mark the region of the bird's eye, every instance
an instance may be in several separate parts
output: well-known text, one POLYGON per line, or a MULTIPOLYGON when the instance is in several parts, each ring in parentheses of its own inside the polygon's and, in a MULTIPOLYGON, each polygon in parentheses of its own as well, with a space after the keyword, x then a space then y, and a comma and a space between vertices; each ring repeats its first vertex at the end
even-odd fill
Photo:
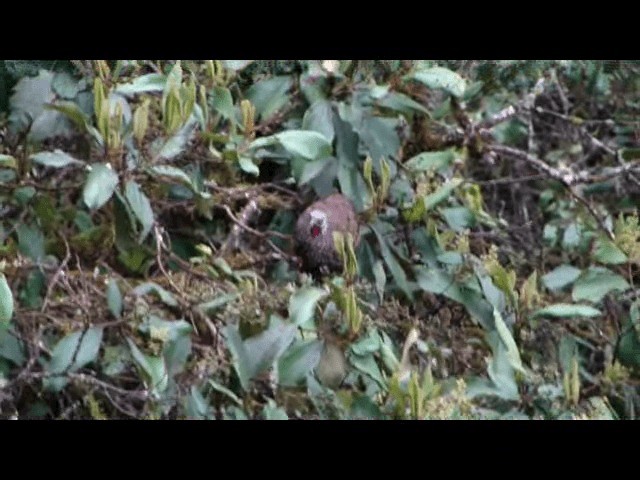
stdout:
POLYGON ((311 234, 314 238, 320 235, 321 232, 321 228, 317 225, 313 225, 311 228, 311 234))

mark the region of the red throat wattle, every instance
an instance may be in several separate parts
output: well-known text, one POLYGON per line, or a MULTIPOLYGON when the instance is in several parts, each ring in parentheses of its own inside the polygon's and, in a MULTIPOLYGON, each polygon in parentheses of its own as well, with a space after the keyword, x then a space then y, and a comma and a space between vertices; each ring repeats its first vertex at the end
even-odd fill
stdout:
POLYGON ((319 236, 321 232, 321 228, 317 225, 313 225, 311 228, 311 236, 315 238, 319 236))

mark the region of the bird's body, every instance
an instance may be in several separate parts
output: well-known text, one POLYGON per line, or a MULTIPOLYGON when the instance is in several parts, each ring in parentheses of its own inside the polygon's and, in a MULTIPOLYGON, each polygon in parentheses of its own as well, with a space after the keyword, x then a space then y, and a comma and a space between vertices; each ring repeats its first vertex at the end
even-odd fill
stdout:
POLYGON ((312 204, 298 218, 295 229, 295 235, 297 250, 303 261, 303 267, 310 272, 325 268, 332 271, 339 271, 342 267, 342 263, 333 243, 333 231, 339 231, 345 234, 350 233, 354 240, 354 247, 359 241, 359 226, 355 210, 351 201, 341 194, 333 194, 312 204))

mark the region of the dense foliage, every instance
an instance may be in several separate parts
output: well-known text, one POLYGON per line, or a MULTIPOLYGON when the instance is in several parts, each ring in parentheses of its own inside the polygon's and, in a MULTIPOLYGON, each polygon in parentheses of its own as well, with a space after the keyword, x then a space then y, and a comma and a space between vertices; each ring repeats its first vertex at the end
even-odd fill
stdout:
POLYGON ((181 418, 209 419, 356 418, 392 419, 469 418, 636 418, 640 407, 640 291, 635 287, 640 265, 640 227, 637 209, 640 187, 640 62, 572 61, 0 61, 0 69, 0 375, 0 415, 4 418, 181 418), (351 199, 362 223, 358 248, 349 236, 333 238, 344 264, 342 275, 302 275, 291 236, 297 216, 309 202, 338 190, 351 199))

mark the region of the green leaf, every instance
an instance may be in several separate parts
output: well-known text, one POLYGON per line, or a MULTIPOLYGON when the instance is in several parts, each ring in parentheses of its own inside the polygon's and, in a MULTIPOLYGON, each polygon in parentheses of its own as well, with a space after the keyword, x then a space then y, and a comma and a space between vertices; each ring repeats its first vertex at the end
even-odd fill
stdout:
POLYGON ((263 415, 265 420, 288 420, 288 416, 285 410, 277 406, 275 402, 271 399, 269 399, 267 404, 263 407, 263 415))
POLYGON ((513 302, 513 288, 510 286, 511 282, 503 267, 499 267, 488 276, 481 268, 474 269, 475 273, 482 289, 484 296, 494 308, 501 312, 505 310, 507 295, 513 302))
POLYGON ((594 258, 599 262, 605 264, 622 264, 628 261, 627 255, 614 243, 607 239, 602 238, 597 240, 594 258))
POLYGON ((222 65, 226 68, 237 72, 243 69, 255 61, 256 60, 222 60, 222 65))
POLYGON ((453 276, 441 270, 425 267, 416 269, 418 285, 424 290, 436 294, 440 294, 462 304, 474 320, 476 320, 485 330, 489 331, 494 329, 494 323, 493 308, 478 292, 462 286, 457 282, 453 276))
POLYGON ((85 163, 78 160, 58 149, 53 152, 40 152, 29 157, 33 162, 44 166, 56 168, 61 168, 70 165, 81 165, 85 163))
POLYGON ((83 189, 83 200, 89 209, 94 210, 102 207, 112 196, 119 182, 118 175, 111 168, 104 164, 94 164, 88 176, 83 189))
POLYGON ((30 225, 21 223, 16 228, 18 239, 18 246, 21 253, 26 256, 37 262, 41 261, 45 255, 44 235, 37 225, 30 225))
POLYGON ((104 139, 97 129, 92 125, 90 120, 86 113, 75 103, 70 101, 57 101, 56 103, 44 105, 47 110, 54 110, 61 113, 74 123, 81 131, 85 131, 89 133, 97 144, 101 147, 104 143, 104 139))
POLYGON ((571 222, 565 230, 563 235, 562 242, 562 247, 569 249, 577 247, 579 245, 581 237, 582 229, 576 222, 571 222))
POLYGON ((131 180, 126 183, 125 188, 125 197, 127 200, 132 211, 140 222, 142 226, 142 230, 139 235, 138 242, 142 243, 152 228, 154 221, 154 214, 149 200, 140 187, 136 182, 131 180))
POLYGON ((455 189, 456 188, 463 183, 463 180, 459 178, 455 178, 448 181, 444 184, 439 187, 435 192, 424 197, 424 203, 427 210, 431 209, 448 198, 455 189))
POLYGON ((626 279, 620 275, 602 267, 591 267, 575 282, 572 294, 573 301, 579 301, 586 300, 596 304, 606 295, 613 290, 624 291, 631 287, 626 279))
POLYGON ((237 326, 228 326, 223 329, 223 334, 225 338, 227 347, 231 351, 234 361, 234 366, 243 389, 247 390, 251 379, 270 368, 278 359, 294 338, 296 331, 296 325, 273 321, 268 329, 244 341, 240 337, 237 326))
POLYGON ((509 357, 507 348, 500 338, 499 333, 495 330, 487 334, 486 339, 490 346, 493 353, 491 360, 488 364, 487 373, 490 379, 480 378, 472 378, 468 385, 466 394, 470 398, 474 398, 480 396, 494 396, 507 401, 518 401, 520 398, 513 368, 509 357))
POLYGON ((567 304, 554 304, 538 310, 533 314, 534 317, 547 316, 563 318, 568 317, 593 317, 600 316, 601 312, 597 309, 587 305, 567 304))
POLYGON ((224 87, 217 86, 212 89, 211 100, 211 104, 214 110, 221 114, 223 118, 230 120, 237 124, 239 123, 236 117, 236 110, 234 106, 232 96, 230 90, 224 87))
POLYGON ((248 358, 252 377, 270 368, 279 358, 294 339, 297 329, 296 325, 287 323, 280 321, 273 321, 273 315, 269 328, 259 334, 249 338, 244 341, 245 347, 249 355, 248 358))
POLYGON ((404 164, 408 169, 416 172, 435 171, 439 171, 451 165, 455 158, 454 150, 443 150, 445 151, 429 152, 424 152, 411 158, 404 164))
POLYGON ((514 370, 512 366, 511 361, 507 348, 504 343, 495 339, 495 335, 488 335, 488 340, 492 347, 493 357, 488 366, 487 373, 495 388, 493 393, 502 399, 515 401, 519 400, 519 396, 517 384, 514 374, 514 370))
MULTIPOLYGON (((342 193, 351 199, 357 212, 363 211, 366 205, 370 203, 370 194, 363 177, 359 170, 361 167, 361 156, 359 152, 359 136, 354 130, 352 124, 346 121, 341 118, 342 112, 341 115, 334 115, 334 125, 336 137, 336 155, 338 159, 338 170, 337 175, 342 193)), ((349 112, 344 111, 344 116, 348 116, 349 112)))
POLYGON ((209 314, 222 307, 228 303, 235 300, 239 297, 239 293, 229 293, 227 294, 223 294, 217 297, 212 300, 199 304, 198 306, 204 313, 209 314))
POLYGON ((324 289, 313 287, 303 287, 292 294, 289 301, 289 319, 297 326, 311 330, 315 329, 314 319, 317 302, 328 294, 324 289))
POLYGON ((311 64, 309 69, 301 75, 299 81, 300 89, 308 103, 311 104, 318 100, 327 98, 330 87, 326 72, 322 70, 317 63, 315 65, 311 64))
POLYGON ((195 128, 197 125, 197 120, 192 115, 182 128, 181 128, 172 136, 163 143, 157 154, 157 158, 167 159, 171 159, 182 153, 185 149, 188 143, 193 137, 195 133, 195 128))
POLYGON ((10 111, 9 122, 11 129, 15 132, 21 132, 29 128, 28 136, 32 141, 39 142, 51 137, 68 135, 71 131, 70 125, 63 114, 53 110, 45 110, 45 106, 56 98, 52 88, 53 72, 41 70, 36 77, 22 77, 14 87, 14 93, 10 99, 10 111))
POLYGON ((72 371, 76 371, 88 364, 96 360, 102 340, 103 332, 103 327, 92 327, 85 331, 84 335, 82 336, 80 345, 76 354, 74 362, 70 370, 72 371))
POLYGON ((370 205, 371 197, 370 193, 367 188, 365 182, 361 173, 343 160, 339 160, 337 176, 341 191, 346 196, 353 202, 355 210, 359 212, 363 211, 367 205, 370 205))
POLYGON ((413 300, 413 294, 406 273, 397 259, 394 254, 394 252, 382 235, 379 233, 378 228, 370 227, 376 236, 381 250, 382 256, 393 277, 395 282, 402 292, 406 295, 409 300, 413 300))
POLYGON ((172 376, 183 371, 185 365, 192 351, 192 343, 188 331, 189 333, 191 329, 189 324, 189 329, 186 334, 183 334, 168 342, 163 350, 163 354, 167 370, 169 375, 172 376))
POLYGON ((171 307, 177 307, 178 303, 173 296, 166 290, 160 286, 153 282, 146 282, 139 285, 132 290, 132 293, 137 296, 141 296, 150 293, 155 293, 159 297, 162 302, 171 307))
POLYGON ((56 94, 65 99, 74 99, 83 87, 85 81, 76 79, 66 72, 59 72, 55 74, 52 83, 52 87, 56 94))
POLYGON ((127 342, 129 346, 133 359, 146 375, 151 384, 151 390, 153 395, 157 396, 168 388, 168 382, 169 378, 164 359, 163 357, 155 357, 143 354, 131 339, 127 338, 127 342))
POLYGON ((8 324, 11 319, 13 315, 14 308, 13 295, 5 276, 4 273, 0 273, 0 329, 3 324, 8 324))
POLYGON ((102 371, 105 375, 112 377, 117 376, 123 373, 131 359, 130 351, 124 344, 118 344, 113 346, 105 346, 103 357, 100 363, 102 371))
POLYGON ((543 230, 543 238, 546 243, 550 246, 554 246, 556 244, 558 236, 558 228, 556 225, 546 224, 543 230))
POLYGON ((350 364, 357 370, 367 375, 371 378, 382 388, 386 390, 387 384, 381 371, 372 354, 364 356, 352 355, 349 358, 350 364))
POLYGON ((303 170, 298 182, 299 185, 303 185, 317 178, 330 164, 332 160, 332 157, 327 157, 316 160, 310 161, 305 161, 303 170))
POLYGON ((609 405, 608 398, 599 396, 601 397, 591 397, 588 401, 590 405, 590 411, 588 414, 588 418, 591 420, 615 420, 620 419, 614 410, 611 409, 609 405))
POLYGON ((107 302, 109 310, 115 318, 120 318, 122 313, 123 307, 123 300, 121 292, 115 279, 111 278, 107 286, 106 297, 107 295, 107 302))
POLYGON ((377 101, 379 105, 405 114, 409 114, 416 111, 423 113, 428 116, 430 116, 430 111, 422 105, 404 94, 397 92, 390 92, 378 100, 377 101))
POLYGON ((149 336, 150 339, 159 341, 166 345, 182 337, 189 335, 192 330, 191 324, 183 320, 168 321, 153 314, 149 314, 145 316, 143 321, 138 328, 140 332, 144 333, 149 336))
POLYGON ((333 111, 331 106, 331 102, 323 99, 319 99, 312 104, 307 110, 304 115, 302 123, 302 128, 305 130, 315 131, 323 135, 330 144, 332 142, 335 136, 335 132, 333 122, 333 111))
POLYGON ((564 335, 560 340, 558 347, 558 361, 561 368, 564 373, 571 371, 571 366, 573 362, 574 357, 578 355, 578 343, 573 335, 564 335))
POLYGON ((287 93, 293 85, 293 79, 289 76, 277 76, 272 78, 260 81, 251 86, 247 91, 246 98, 255 106, 257 116, 263 120, 267 120, 279 110, 290 102, 290 95, 287 93))
MULTIPOLYGON (((380 162, 382 158, 388 159, 397 157, 401 146, 400 139, 398 133, 400 123, 394 118, 385 118, 368 115, 363 118, 361 126, 358 129, 358 133, 373 161, 373 165, 376 172, 380 177, 381 173, 381 167, 380 162)), ((395 176, 396 172, 395 162, 391 162, 387 164, 391 167, 391 176, 395 176)))
POLYGON ((467 102, 471 100, 479 94, 484 86, 485 82, 481 81, 476 81, 467 87, 462 98, 463 101, 467 102))
POLYGON ((214 390, 226 396, 239 406, 242 406, 242 402, 237 395, 227 388, 211 379, 207 382, 214 390))
POLYGON ((278 362, 278 376, 280 385, 293 387, 301 385, 308 375, 317 365, 320 359, 323 345, 321 340, 312 340, 294 342, 284 353, 280 358, 278 362))
POLYGON ((551 290, 559 290, 573 283, 581 274, 581 270, 569 265, 564 264, 559 266, 550 272, 544 275, 541 279, 544 285, 551 290))
POLYGON ((405 79, 415 80, 422 83, 430 88, 437 89, 442 89, 457 97, 461 97, 464 93, 466 89, 466 81, 457 73, 442 67, 433 67, 420 70, 406 76, 405 79))
POLYGON ((14 190, 13 196, 17 203, 21 206, 26 207, 36 195, 36 189, 30 185, 25 187, 19 187, 14 190))
POLYGON ((215 419, 215 416, 213 410, 198 388, 193 384, 190 389, 190 393, 185 402, 185 412, 188 419, 198 420, 215 419))
POLYGON ((356 342, 351 344, 350 351, 354 354, 360 356, 364 356, 378 352, 381 348, 382 343, 381 338, 379 332, 375 329, 369 329, 366 335, 362 337, 356 342))
POLYGON ((0 154, 0 167, 5 168, 17 169, 17 166, 16 160, 13 156, 5 154, 0 154))
POLYGON ((87 364, 94 361, 97 357, 102 338, 103 329, 100 327, 94 327, 84 331, 76 331, 67 335, 60 340, 53 349, 51 358, 46 368, 48 372, 55 374, 61 374, 68 371, 72 372, 78 370, 87 364))
POLYGON ((45 276, 41 270, 37 269, 33 269, 28 273, 24 287, 20 292, 18 297, 21 304, 30 309, 39 309, 43 303, 43 294, 47 281, 45 276))
POLYGON ((381 305, 384 299, 384 292, 387 280, 382 261, 378 260, 373 263, 372 268, 375 280, 375 287, 378 298, 381 305))
POLYGON ((116 87, 115 92, 123 95, 130 96, 145 92, 156 92, 163 91, 167 81, 167 76, 162 74, 152 73, 153 74, 148 74, 137 77, 129 83, 121 84, 116 87))
POLYGON ((157 175, 164 176, 178 180, 185 185, 193 189, 191 177, 181 169, 179 168, 167 165, 158 165, 152 167, 151 171, 157 175))
POLYGON ((498 310, 494 308, 493 315, 494 313, 494 320, 497 332, 506 349, 506 355, 512 367, 516 370, 525 373, 525 371, 521 361, 519 351, 511 333, 498 310))
POLYGON ((258 166, 254 163, 253 163, 252 159, 246 156, 239 156, 238 159, 239 165, 242 171, 251 175, 255 176, 259 176, 260 170, 258 166))
POLYGON ((9 330, 7 325, 0 324, 0 357, 10 361, 16 365, 21 366, 23 365, 26 359, 24 353, 24 347, 21 341, 9 330))
POLYGON ((58 101, 55 103, 45 105, 46 109, 54 110, 62 113, 74 123, 75 125, 85 131, 90 123, 90 120, 83 110, 75 103, 70 101, 58 101))
POLYGON ((640 336, 638 332, 638 323, 640 300, 635 300, 632 304, 630 310, 630 315, 622 320, 622 330, 618 340, 618 348, 614 353, 623 365, 635 368, 640 368, 640 336))
POLYGON ((450 208, 443 208, 439 211, 444 217, 448 225, 457 232, 461 232, 465 229, 474 227, 477 223, 476 216, 471 210, 466 207, 452 207, 450 208))
POLYGON ((327 140, 323 134, 314 131, 296 130, 288 130, 269 137, 263 137, 249 144, 249 148, 256 148, 260 146, 267 145, 271 138, 277 141, 291 154, 310 160, 317 159, 330 156, 332 151, 331 143, 327 140))

